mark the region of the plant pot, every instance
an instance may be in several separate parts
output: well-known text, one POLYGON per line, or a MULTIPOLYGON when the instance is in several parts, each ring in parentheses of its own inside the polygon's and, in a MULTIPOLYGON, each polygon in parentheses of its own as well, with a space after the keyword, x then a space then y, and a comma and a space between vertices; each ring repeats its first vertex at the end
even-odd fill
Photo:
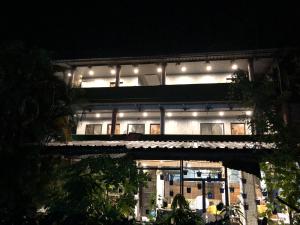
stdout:
POLYGON ((213 195, 210 191, 207 195, 208 200, 209 199, 213 199, 213 195))
POLYGON ((244 208, 245 210, 249 210, 249 205, 248 204, 244 204, 244 208))
POLYGON ((207 180, 206 178, 207 182, 211 182, 211 177, 209 176, 208 178, 207 176, 207 180))
POLYGON ((185 175, 187 175, 188 171, 189 170, 184 170, 183 173, 185 175))
POLYGON ((201 177, 202 174, 199 170, 197 173, 197 177, 201 177))
POLYGON ((169 195, 172 196, 174 196, 174 192, 172 191, 170 191, 169 195))
POLYGON ((148 209, 145 210, 146 215, 149 215, 150 210, 148 209))
POLYGON ((263 194, 262 195, 265 197, 267 197, 268 196, 268 192, 266 191, 261 193, 263 194))
POLYGON ((191 193, 191 187, 187 187, 187 193, 191 193))
POLYGON ((245 178, 241 178, 242 183, 245 184, 246 184, 247 180, 245 178))
POLYGON ((234 191, 234 187, 230 187, 229 189, 232 194, 234 191))
POLYGON ((169 185, 173 185, 174 181, 173 183, 173 180, 170 180, 169 183, 169 185))
POLYGON ((220 188, 220 193, 224 193, 224 188, 220 188))
POLYGON ((222 177, 222 173, 218 173, 217 175, 218 179, 221 179, 222 177))
POLYGON ((256 205, 260 205, 260 200, 258 199, 254 200, 256 201, 256 205))
POLYGON ((162 173, 160 176, 160 180, 164 180, 164 175, 162 173))
POLYGON ((247 197, 247 194, 246 193, 242 193, 243 200, 244 199, 248 198, 247 197))

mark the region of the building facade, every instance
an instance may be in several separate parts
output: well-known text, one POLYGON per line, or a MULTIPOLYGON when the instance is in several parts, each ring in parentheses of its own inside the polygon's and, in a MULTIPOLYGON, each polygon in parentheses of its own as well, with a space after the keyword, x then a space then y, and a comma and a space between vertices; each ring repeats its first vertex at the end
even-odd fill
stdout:
POLYGON ((266 74, 274 67, 273 50, 261 50, 259 51, 227 52, 169 56, 120 58, 102 58, 67 60, 60 60, 55 63, 66 68, 65 72, 56 74, 75 90, 79 96, 74 103, 78 120, 77 128, 73 132, 73 141, 70 143, 79 155, 87 152, 101 154, 130 154, 135 158, 139 168, 148 171, 151 177, 146 188, 142 188, 137 196, 136 220, 147 221, 156 216, 158 210, 168 210, 174 196, 180 192, 190 203, 191 209, 204 212, 207 220, 215 220, 215 206, 222 201, 225 205, 238 204, 245 215, 244 224, 256 225, 260 208, 264 206, 264 191, 260 184, 259 157, 272 145, 254 143, 252 137, 253 132, 249 124, 254 108, 246 108, 230 94, 233 73, 238 70, 246 71, 250 81, 266 74))

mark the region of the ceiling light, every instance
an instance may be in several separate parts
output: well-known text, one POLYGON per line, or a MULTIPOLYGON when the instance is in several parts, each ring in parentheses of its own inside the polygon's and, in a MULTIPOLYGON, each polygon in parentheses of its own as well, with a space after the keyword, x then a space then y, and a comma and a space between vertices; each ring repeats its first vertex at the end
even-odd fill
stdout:
POLYGON ((238 65, 234 63, 234 65, 233 63, 231 67, 232 69, 233 70, 237 70, 238 69, 238 65))
POLYGON ((147 111, 146 113, 145 111, 143 114, 143 117, 147 117, 148 115, 147 111))
POLYGON ((116 74, 116 70, 115 69, 111 69, 110 72, 113 76, 114 75, 116 74))
POLYGON ((91 68, 88 72, 88 74, 92 76, 93 74, 94 76, 94 72, 91 68))
POLYGON ((219 113, 220 116, 224 116, 224 112, 222 111, 220 112, 219 113))
POLYGON ((172 115, 171 111, 170 113, 169 111, 167 114, 168 117, 171 117, 172 115))
POLYGON ((133 74, 138 74, 139 72, 139 70, 136 66, 133 71, 135 73, 133 74))
POLYGON ((119 113, 119 117, 124 117, 124 113, 119 113))
POLYGON ((96 116, 98 119, 100 117, 100 113, 97 113, 96 116))
POLYGON ((208 63, 206 67, 207 72, 208 71, 211 71, 212 70, 212 66, 208 63))
POLYGON ((193 112, 192 116, 193 115, 195 117, 199 114, 197 112, 193 112))
POLYGON ((69 71, 68 76, 71 77, 72 75, 71 71, 70 73, 69 71))
POLYGON ((162 68, 160 67, 158 67, 157 70, 157 72, 162 72, 162 68))
POLYGON ((252 111, 246 111, 246 114, 247 116, 251 116, 252 115, 252 111))
POLYGON ((182 68, 181 66, 181 70, 182 72, 186 72, 187 69, 184 65, 182 68))

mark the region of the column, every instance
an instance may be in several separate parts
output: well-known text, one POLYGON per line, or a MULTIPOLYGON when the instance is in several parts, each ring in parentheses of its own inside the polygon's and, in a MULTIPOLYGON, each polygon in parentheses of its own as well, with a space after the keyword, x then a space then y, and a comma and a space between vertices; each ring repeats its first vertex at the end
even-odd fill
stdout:
POLYGON ((249 80, 252 81, 254 80, 254 71, 253 62, 253 58, 249 58, 248 61, 248 68, 249 80))
POLYGON ((118 109, 116 108, 114 109, 113 109, 112 113, 111 128, 111 136, 114 136, 115 132, 115 130, 117 118, 118 109))
POLYGON ((183 173, 183 160, 180 160, 180 194, 183 195, 184 195, 184 181, 183 178, 184 180, 183 173))
POLYGON ((161 85, 166 85, 166 71, 167 63, 162 63, 161 66, 162 70, 161 75, 161 85))
POLYGON ((120 78, 121 66, 120 65, 116 65, 116 76, 115 87, 119 87, 120 82, 120 78))
POLYGON ((228 185, 228 171, 227 167, 224 168, 225 172, 224 170, 225 174, 225 205, 228 206, 229 206, 229 200, 228 185))
POLYGON ((160 134, 163 135, 165 134, 165 109, 162 107, 160 107, 160 134))

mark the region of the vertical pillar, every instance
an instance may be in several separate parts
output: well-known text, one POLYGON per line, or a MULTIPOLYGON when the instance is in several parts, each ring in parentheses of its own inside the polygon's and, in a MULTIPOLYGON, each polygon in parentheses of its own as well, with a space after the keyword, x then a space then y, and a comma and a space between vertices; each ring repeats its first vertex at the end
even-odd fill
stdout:
POLYGON ((248 68, 249 80, 252 81, 254 80, 254 71, 253 62, 253 58, 249 58, 248 61, 248 68))
POLYGON ((204 214, 206 211, 206 193, 205 180, 202 180, 202 202, 203 210, 202 208, 204 214))
POLYGON ((225 169, 225 205, 228 206, 229 206, 229 200, 228 185, 228 171, 227 167, 223 168, 225 169))
POLYGON ((112 113, 111 128, 111 136, 114 136, 115 132, 115 130, 117 118, 118 109, 114 108, 116 109, 113 109, 112 113))
POLYGON ((160 134, 163 135, 165 134, 165 109, 162 107, 160 107, 160 134))
POLYGON ((121 66, 120 65, 116 65, 116 76, 115 87, 119 87, 120 83, 120 78, 121 66))
POLYGON ((161 76, 161 85, 165 85, 166 83, 166 71, 167 63, 162 63, 161 65, 162 69, 161 76))
POLYGON ((183 160, 180 160, 180 194, 183 195, 184 195, 184 182, 183 177, 184 179, 183 174, 183 160))

